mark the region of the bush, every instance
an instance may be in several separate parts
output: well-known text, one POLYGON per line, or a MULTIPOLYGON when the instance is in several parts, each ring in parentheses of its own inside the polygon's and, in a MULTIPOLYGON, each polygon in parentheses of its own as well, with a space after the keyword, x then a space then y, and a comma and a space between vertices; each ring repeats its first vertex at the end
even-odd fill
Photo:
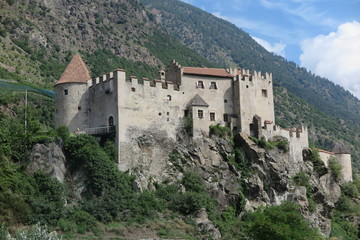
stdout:
POLYGON ((289 239, 294 240, 300 240, 307 239, 318 240, 323 239, 316 229, 312 229, 299 212, 299 206, 293 203, 287 202, 279 206, 272 206, 261 209, 256 211, 252 213, 248 213, 244 218, 246 224, 245 233, 253 239, 262 240, 274 239, 281 240, 285 240, 289 239))
POLYGON ((347 182, 345 183, 341 186, 342 192, 344 195, 352 198, 356 198, 359 197, 359 191, 355 183, 351 182, 347 182))
POLYGON ((330 159, 328 161, 328 166, 331 172, 331 174, 333 178, 335 181, 339 181, 341 179, 342 175, 342 167, 339 162, 335 157, 330 157, 330 159))
POLYGON ((206 192, 206 188, 204 184, 204 182, 201 176, 194 172, 186 172, 182 180, 182 183, 187 191, 195 192, 198 193, 202 193, 206 192))
POLYGON ((62 139, 64 143, 64 144, 69 140, 70 136, 70 132, 67 126, 61 126, 55 129, 55 131, 56 135, 62 139))
POLYGON ((215 124, 217 125, 210 125, 209 128, 209 135, 212 136, 217 136, 221 138, 226 138, 231 136, 231 132, 230 128, 225 126, 221 126, 220 124, 215 124))
POLYGON ((319 176, 320 177, 324 175, 328 172, 327 168, 326 168, 324 163, 321 159, 319 155, 319 151, 314 148, 310 149, 312 150, 310 160, 313 164, 315 172, 317 172, 317 173, 319 176))
POLYGON ((190 192, 186 192, 182 194, 179 194, 173 203, 173 208, 181 213, 186 215, 191 214, 201 209, 201 208, 205 208, 209 212, 213 211, 216 205, 216 202, 207 195, 204 193, 190 192))

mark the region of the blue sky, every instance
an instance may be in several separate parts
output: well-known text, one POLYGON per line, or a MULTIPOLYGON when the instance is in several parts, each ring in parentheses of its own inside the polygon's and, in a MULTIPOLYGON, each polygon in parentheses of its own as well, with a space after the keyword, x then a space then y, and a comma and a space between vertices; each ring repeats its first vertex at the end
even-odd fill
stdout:
POLYGON ((355 95, 360 97, 360 0, 220 0, 182 0, 234 24, 251 35, 254 39, 268 50, 300 65, 320 76, 325 77, 349 90, 355 95))

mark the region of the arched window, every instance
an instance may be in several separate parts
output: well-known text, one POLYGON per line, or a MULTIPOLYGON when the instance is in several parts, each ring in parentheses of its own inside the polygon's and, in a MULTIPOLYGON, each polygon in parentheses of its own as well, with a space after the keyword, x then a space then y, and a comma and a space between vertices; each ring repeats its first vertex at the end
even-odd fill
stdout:
POLYGON ((114 120, 113 116, 110 116, 108 119, 108 126, 114 126, 114 120))
POLYGON ((167 95, 167 101, 171 101, 172 100, 171 95, 167 95))

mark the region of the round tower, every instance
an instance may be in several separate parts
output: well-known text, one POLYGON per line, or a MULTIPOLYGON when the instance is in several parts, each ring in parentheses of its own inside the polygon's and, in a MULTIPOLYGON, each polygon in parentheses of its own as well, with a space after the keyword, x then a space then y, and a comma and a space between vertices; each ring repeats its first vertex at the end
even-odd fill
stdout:
POLYGON ((344 181, 348 182, 353 180, 352 175, 352 169, 351 158, 351 154, 343 153, 338 153, 340 154, 336 154, 336 158, 337 158, 339 162, 342 167, 342 173, 344 181))
POLYGON ((55 127, 63 126, 67 126, 71 132, 82 130, 88 127, 88 119, 87 92, 88 86, 87 82, 91 79, 89 72, 85 64, 77 53, 72 59, 59 79, 55 84, 55 127))

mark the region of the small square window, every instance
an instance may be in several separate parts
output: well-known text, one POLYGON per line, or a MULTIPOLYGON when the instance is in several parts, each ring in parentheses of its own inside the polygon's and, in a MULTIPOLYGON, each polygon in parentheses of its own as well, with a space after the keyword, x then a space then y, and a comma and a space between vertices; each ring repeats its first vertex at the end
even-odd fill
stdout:
POLYGON ((78 110, 81 110, 81 106, 78 106, 78 110))
POLYGON ((131 89, 132 92, 135 92, 135 88, 133 86, 131 89))
POLYGON ((266 89, 262 89, 262 95, 263 97, 267 97, 267 90, 266 89))
POLYGON ((248 84, 247 86, 246 84, 246 88, 249 88, 248 84))
POLYGON ((68 95, 68 89, 65 89, 64 91, 64 95, 68 95))
POLYGON ((159 116, 163 115, 161 114, 163 113, 158 113, 159 116))
POLYGON ((225 98, 224 103, 227 103, 227 99, 226 100, 225 98))
POLYGON ((203 118, 203 110, 198 110, 198 118, 203 118))
POLYGON ((204 89, 204 85, 203 81, 198 81, 197 84, 197 88, 201 88, 204 89))
POLYGON ((214 112, 210 112, 210 121, 215 121, 215 113, 214 112))
POLYGON ((211 82, 210 85, 210 89, 214 89, 217 90, 217 86, 216 82, 211 82))

